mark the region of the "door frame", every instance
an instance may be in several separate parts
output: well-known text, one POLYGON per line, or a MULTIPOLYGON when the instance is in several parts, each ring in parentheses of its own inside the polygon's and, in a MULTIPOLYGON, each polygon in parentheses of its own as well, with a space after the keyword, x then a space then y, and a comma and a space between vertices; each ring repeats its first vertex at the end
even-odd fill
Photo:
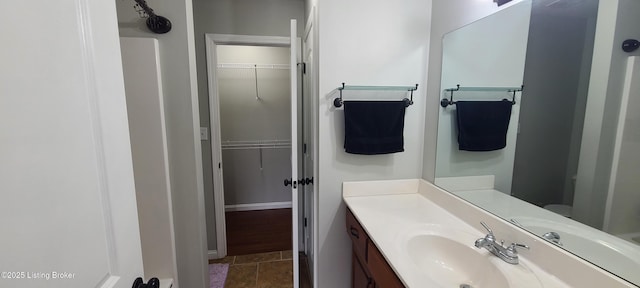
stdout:
MULTIPOLYGON (((303 37, 305 40, 309 39, 311 43, 311 47, 307 47, 307 41, 302 41, 302 61, 305 62, 306 75, 302 77, 308 77, 308 95, 303 94, 304 101, 308 101, 310 108, 310 115, 304 115, 310 122, 311 130, 306 132, 312 138, 303 140, 311 140, 312 143, 306 143, 308 147, 313 148, 308 152, 313 160, 313 172, 311 176, 314 180, 311 191, 303 191, 305 201, 311 200, 311 203, 303 203, 305 210, 310 206, 309 217, 310 227, 306 227, 305 233, 309 233, 311 248, 307 249, 309 244, 305 242, 305 252, 309 261, 311 277, 312 287, 317 287, 317 279, 318 273, 317 269, 318 245, 318 223, 319 215, 318 202, 319 204, 318 189, 319 180, 318 171, 318 161, 319 157, 318 150, 318 141, 319 137, 318 128, 318 108, 319 102, 318 91, 318 72, 317 49, 318 37, 316 20, 317 18, 316 7, 312 7, 309 15, 306 21, 303 37), (311 50, 312 59, 305 59, 307 49, 311 50)), ((307 185, 303 190, 309 187, 307 185)), ((303 233, 302 237, 306 237, 303 233)))
MULTIPOLYGON (((216 250, 208 252, 208 259, 221 258, 227 256, 227 248, 224 195, 222 162, 220 124, 220 113, 219 98, 216 68, 217 66, 217 45, 237 45, 260 46, 283 47, 291 47, 290 37, 242 35, 205 33, 205 36, 208 86, 209 114, 209 122, 211 138, 211 152, 213 177, 214 202, 216 229, 216 250), (215 168, 216 164, 218 164, 218 169, 215 168)), ((292 229, 299 229, 295 225, 292 229)), ((297 42, 300 42, 300 38, 297 38, 297 42)))

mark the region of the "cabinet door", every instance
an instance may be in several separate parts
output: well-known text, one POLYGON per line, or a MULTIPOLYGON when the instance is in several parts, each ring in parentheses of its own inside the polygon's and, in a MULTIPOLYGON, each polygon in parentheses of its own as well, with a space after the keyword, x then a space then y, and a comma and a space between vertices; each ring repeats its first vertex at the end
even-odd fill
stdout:
POLYGON ((386 261, 384 257, 373 243, 368 242, 367 253, 368 251, 367 260, 368 268, 376 283, 376 287, 393 288, 404 288, 404 286, 399 279, 395 273, 386 261))
POLYGON ((372 278, 368 276, 363 266, 358 259, 355 254, 352 254, 352 288, 373 288, 372 278))
POLYGON ((353 249, 354 253, 364 261, 367 259, 366 256, 367 240, 368 236, 360 224, 349 209, 347 209, 346 224, 347 230, 351 239, 353 243, 353 249))

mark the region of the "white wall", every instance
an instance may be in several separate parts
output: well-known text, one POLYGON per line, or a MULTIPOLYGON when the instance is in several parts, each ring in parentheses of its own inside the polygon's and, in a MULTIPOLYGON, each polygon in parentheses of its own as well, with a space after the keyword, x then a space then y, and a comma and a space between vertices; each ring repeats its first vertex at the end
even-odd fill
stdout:
POLYGON ((625 53, 620 49, 623 39, 640 39, 640 19, 636 16, 640 8, 640 2, 632 0, 613 0, 609 1, 600 1, 596 31, 592 69, 580 155, 580 164, 576 186, 573 209, 573 215, 576 220, 597 228, 602 228, 603 220, 613 156, 616 129, 617 125, 627 58, 633 55, 640 55, 640 50, 633 53, 625 53))
POLYGON ((136 194, 144 270, 145 276, 163 278, 176 278, 176 262, 173 221, 173 210, 171 198, 169 167, 164 109, 164 100, 162 90, 160 62, 157 39, 147 38, 120 37, 127 104, 127 110, 136 189, 136 194))
POLYGON ((174 220, 179 285, 183 287, 203 287, 208 286, 206 250, 206 241, 201 149, 199 141, 199 121, 193 25, 191 0, 158 0, 148 3, 157 14, 167 17, 172 23, 172 30, 168 33, 160 35, 149 32, 133 7, 134 1, 117 1, 118 22, 121 36, 158 38, 161 64, 165 68, 162 79, 163 89, 165 96, 165 111, 171 181, 172 199, 174 210, 174 220))
MULTIPOLYGON (((441 89, 454 88, 458 85, 470 87, 521 87, 523 80, 531 7, 531 2, 527 1, 496 13, 459 29, 444 36, 441 89)), ((456 106, 452 105, 439 110, 436 167, 436 177, 495 175, 495 189, 510 195, 520 108, 520 93, 516 94, 516 105, 513 105, 507 135, 507 144, 505 148, 496 151, 476 152, 458 150, 456 115, 456 106)), ((463 92, 454 92, 454 100, 485 100, 498 101, 505 98, 511 100, 512 94, 507 92, 463 92)), ((450 92, 443 92, 442 97, 451 98, 450 92)))
POLYGON ((636 192, 640 184, 640 180, 637 176, 640 162, 640 153, 636 153, 640 147, 640 137, 638 137, 637 128, 640 123, 640 80, 640 57, 629 57, 627 69, 623 98, 617 131, 617 135, 612 174, 607 204, 604 230, 615 235, 632 233, 637 234, 640 230, 640 216, 636 211, 640 203, 640 195, 636 192))
POLYGON ((422 178, 433 182, 435 176, 438 120, 438 116, 441 109, 439 103, 441 96, 442 38, 445 34, 485 17, 491 14, 520 2, 516 0, 504 5, 498 7, 491 1, 461 0, 449 0, 447 1, 433 1, 432 8, 432 14, 430 34, 429 51, 428 76, 426 88, 426 107, 423 144, 424 144, 422 178))
POLYGON ((358 1, 327 0, 318 3, 319 25, 319 141, 318 178, 319 215, 317 264, 318 268, 318 287, 328 287, 337 288, 350 287, 351 255, 350 241, 345 230, 345 207, 342 201, 342 182, 356 180, 413 178, 420 177, 422 168, 422 150, 425 97, 424 83, 426 75, 430 33, 431 1, 413 0, 391 1, 384 0, 358 1), (415 104, 407 108, 404 127, 405 151, 401 153, 371 156, 346 154, 343 147, 344 135, 343 110, 333 108, 333 99, 338 96, 335 90, 342 82, 354 85, 420 85, 413 98, 415 104))
MULTIPOLYGON (((296 19, 298 24, 298 33, 304 33, 304 2, 300 0, 270 0, 266 1, 252 0, 193 0, 198 78, 198 89, 200 108, 200 126, 209 127, 209 109, 206 64, 205 33, 248 35, 273 36, 289 36, 290 30, 290 19, 296 19)), ((210 232, 215 230, 215 220, 213 200, 213 183, 210 141, 201 141, 204 182, 204 188, 206 200, 206 218, 209 246, 213 250, 216 245, 216 235, 210 232)))

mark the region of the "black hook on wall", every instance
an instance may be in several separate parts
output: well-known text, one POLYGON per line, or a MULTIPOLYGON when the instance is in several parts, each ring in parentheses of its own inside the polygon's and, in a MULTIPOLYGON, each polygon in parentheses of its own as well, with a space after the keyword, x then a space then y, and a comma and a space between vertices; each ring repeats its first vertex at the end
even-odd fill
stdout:
POLYGON ((134 0, 136 3, 135 7, 142 16, 147 18, 146 23, 147 27, 153 32, 157 34, 162 34, 166 33, 170 31, 172 27, 170 20, 162 16, 155 14, 153 10, 147 4, 145 0, 134 0))
POLYGON ((632 52, 636 50, 640 47, 640 41, 639 41, 635 39, 628 39, 622 42, 622 49, 623 51, 628 53, 632 52))

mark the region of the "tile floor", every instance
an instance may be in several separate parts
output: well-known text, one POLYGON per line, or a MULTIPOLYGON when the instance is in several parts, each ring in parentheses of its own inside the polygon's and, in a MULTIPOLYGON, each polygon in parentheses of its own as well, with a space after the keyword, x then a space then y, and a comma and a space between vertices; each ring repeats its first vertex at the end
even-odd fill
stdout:
POLYGON ((235 256, 230 256, 220 259, 210 260, 209 263, 226 263, 230 264, 227 279, 225 283, 225 288, 284 288, 293 287, 292 250, 284 251, 261 253, 235 256))

